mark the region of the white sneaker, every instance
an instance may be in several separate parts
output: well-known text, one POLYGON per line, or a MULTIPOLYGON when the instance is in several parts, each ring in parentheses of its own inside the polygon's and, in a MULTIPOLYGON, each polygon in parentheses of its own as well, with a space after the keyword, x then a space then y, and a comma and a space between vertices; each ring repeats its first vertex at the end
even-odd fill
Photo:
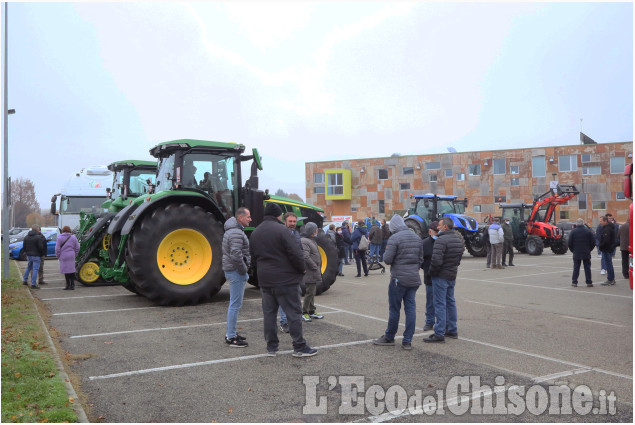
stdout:
POLYGON ((606 274, 606 270, 605 269, 601 269, 601 274, 604 275, 606 274))

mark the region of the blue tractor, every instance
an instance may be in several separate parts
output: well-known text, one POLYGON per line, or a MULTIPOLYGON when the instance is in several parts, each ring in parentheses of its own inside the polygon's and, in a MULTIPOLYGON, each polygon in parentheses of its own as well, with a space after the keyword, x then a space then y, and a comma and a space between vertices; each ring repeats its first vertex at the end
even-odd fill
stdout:
POLYGON ((446 216, 452 218, 454 224, 454 228, 463 238, 467 249, 470 254, 475 257, 483 257, 487 255, 486 247, 482 240, 482 232, 476 219, 464 214, 467 203, 467 199, 459 200, 456 196, 448 195, 425 194, 410 196, 415 201, 413 205, 404 217, 405 224, 415 233, 422 238, 427 237, 429 224, 433 221, 438 220, 442 217, 446 216))

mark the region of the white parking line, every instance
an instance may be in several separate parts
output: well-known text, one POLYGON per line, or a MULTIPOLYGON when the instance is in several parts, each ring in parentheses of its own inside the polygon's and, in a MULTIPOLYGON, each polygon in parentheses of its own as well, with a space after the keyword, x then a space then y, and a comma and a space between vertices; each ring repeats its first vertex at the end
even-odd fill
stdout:
POLYGON ((548 287, 536 285, 522 284, 507 282, 502 282, 490 280, 476 279, 461 277, 460 280, 475 281, 475 282, 488 283, 515 286, 528 287, 536 289, 540 289, 562 291, 567 291, 573 294, 581 294, 601 296, 606 296, 633 299, 633 296, 603 293, 584 290, 580 290, 568 288, 558 288, 548 287))
POLYGON ((142 307, 134 308, 118 309, 106 310, 94 311, 76 312, 56 313, 51 315, 53 316, 74 315, 85 314, 106 313, 113 312, 130 311, 134 310, 151 309, 160 308, 164 308, 166 307, 156 306, 152 306, 150 307, 142 307))
POLYGON ((553 380, 567 376, 591 372, 593 370, 581 368, 566 371, 552 374, 533 378, 531 379, 536 383, 540 383, 548 381, 553 380))
MULTIPOLYGON (((227 321, 223 322, 219 322, 206 324, 189 325, 143 329, 110 332, 106 333, 89 334, 73 336, 69 337, 69 339, 73 339, 95 337, 118 335, 137 333, 183 329, 202 327, 208 327, 215 326, 226 325, 227 321)), ((252 319, 237 320, 239 321, 237 323, 251 322, 256 321, 262 321, 264 318, 256 318, 252 319)), ((337 310, 335 311, 322 312, 322 314, 329 314, 338 313, 342 312, 337 310)))
POLYGON ((481 302, 465 299, 461 301, 477 304, 489 306, 501 308, 509 308, 506 306, 488 303, 481 302))
POLYGON ((118 294, 102 295, 80 296, 61 297, 57 298, 42 298, 41 301, 66 300, 72 300, 90 298, 111 297, 128 296, 132 296, 136 297, 138 295, 134 294, 130 293, 131 294, 118 294))
POLYGON ((608 322, 599 321, 590 319, 575 317, 563 315, 560 315, 560 317, 574 320, 578 320, 583 321, 607 325, 618 327, 625 327, 627 326, 608 322))

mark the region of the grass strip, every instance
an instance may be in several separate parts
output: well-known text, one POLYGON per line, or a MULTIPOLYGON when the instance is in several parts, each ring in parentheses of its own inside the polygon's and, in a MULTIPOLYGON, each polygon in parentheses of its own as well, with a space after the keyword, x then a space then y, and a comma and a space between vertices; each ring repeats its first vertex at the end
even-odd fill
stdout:
POLYGON ((1 312, 2 316, 1 327, 1 405, 2 409, 1 422, 78 422, 77 416, 72 408, 73 399, 69 399, 63 382, 58 375, 52 348, 47 346, 45 334, 41 327, 35 305, 22 283, 16 266, 11 262, 9 279, 1 279, 1 312))

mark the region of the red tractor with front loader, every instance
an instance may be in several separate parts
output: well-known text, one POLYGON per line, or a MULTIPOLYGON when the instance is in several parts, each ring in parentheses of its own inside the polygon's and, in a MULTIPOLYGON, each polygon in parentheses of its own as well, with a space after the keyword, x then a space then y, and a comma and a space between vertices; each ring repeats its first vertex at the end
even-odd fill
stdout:
POLYGON ((499 205, 502 210, 502 219, 510 219, 514 237, 513 245, 520 252, 525 252, 531 255, 541 255, 545 247, 550 247, 554 254, 562 255, 568 251, 567 242, 562 229, 552 222, 556 208, 576 196, 579 192, 574 185, 557 185, 556 190, 552 189, 545 193, 535 198, 533 204, 516 204, 508 203, 499 205))

